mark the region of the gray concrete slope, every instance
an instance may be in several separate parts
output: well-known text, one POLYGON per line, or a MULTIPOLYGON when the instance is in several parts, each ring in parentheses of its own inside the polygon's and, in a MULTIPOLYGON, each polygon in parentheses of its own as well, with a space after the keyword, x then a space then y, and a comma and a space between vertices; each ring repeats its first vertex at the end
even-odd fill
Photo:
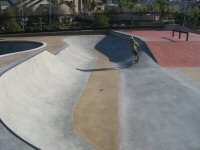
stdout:
POLYGON ((95 45, 103 38, 104 38, 104 35, 79 35, 81 36, 76 36, 66 37, 64 41, 66 42, 68 46, 62 51, 58 54, 58 56, 61 60, 67 64, 69 64, 75 68, 87 68, 92 66, 95 65, 96 57, 96 52, 94 49, 95 45))
MULTIPOLYGON (((84 56, 84 50, 88 50, 89 47, 92 51, 94 49, 88 45, 84 49, 84 45, 77 41, 87 39, 87 41, 93 40, 95 36, 90 38, 82 36, 84 37, 78 37, 74 39, 74 43, 68 43, 69 47, 73 49, 73 44, 76 44, 77 50, 72 51, 73 55, 63 55, 66 53, 61 53, 56 56, 45 51, 8 71, 0 78, 0 91, 1 89, 0 98, 0 115, 5 124, 17 134, 25 140, 38 147, 45 150, 85 150, 93 148, 73 133, 72 122, 72 115, 73 108, 78 100, 81 93, 84 88, 90 74, 77 71, 73 65, 67 63, 68 58, 70 58, 72 64, 87 66, 92 59, 92 55, 88 56, 85 51, 86 58, 82 58, 78 59, 79 52, 78 54, 77 48, 84 56)), ((102 37, 100 36, 95 38, 97 43, 102 37)))
POLYGON ((0 150, 35 150, 37 149, 33 147, 23 141, 14 135, 6 128, 2 122, 0 124, 0 150))
POLYGON ((170 76, 156 64, 154 63, 152 59, 143 52, 142 51, 139 64, 135 65, 128 69, 121 70, 122 88, 120 107, 120 133, 121 137, 120 150, 125 150, 194 150, 200 149, 200 92, 198 92, 176 80, 173 76, 170 76))

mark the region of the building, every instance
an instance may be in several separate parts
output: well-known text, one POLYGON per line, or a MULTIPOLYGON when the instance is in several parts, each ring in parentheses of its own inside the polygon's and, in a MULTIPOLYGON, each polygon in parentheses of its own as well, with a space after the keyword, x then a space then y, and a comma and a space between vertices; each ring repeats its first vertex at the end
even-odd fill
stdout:
POLYGON ((4 0, 0 0, 0 11, 4 11, 5 10, 9 7, 10 7, 10 3, 8 1, 4 0))
POLYGON ((30 12, 37 12, 42 10, 43 7, 46 10, 48 8, 52 10, 49 10, 57 14, 77 14, 88 13, 92 11, 99 10, 104 10, 104 8, 105 4, 109 4, 111 3, 106 3, 102 0, 0 0, 2 4, 2 9, 5 9, 11 6, 11 7, 15 7, 20 10, 22 9, 25 10, 23 11, 28 10, 27 14, 30 12), (91 5, 95 3, 95 7, 91 5))

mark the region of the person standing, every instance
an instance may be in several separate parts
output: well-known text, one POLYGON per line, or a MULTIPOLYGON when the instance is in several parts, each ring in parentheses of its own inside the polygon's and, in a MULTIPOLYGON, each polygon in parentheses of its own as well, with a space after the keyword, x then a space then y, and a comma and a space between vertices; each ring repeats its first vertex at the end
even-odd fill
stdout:
POLYGON ((139 43, 135 40, 133 36, 131 36, 131 48, 132 52, 135 57, 135 62, 138 63, 139 61, 139 51, 140 47, 139 43))

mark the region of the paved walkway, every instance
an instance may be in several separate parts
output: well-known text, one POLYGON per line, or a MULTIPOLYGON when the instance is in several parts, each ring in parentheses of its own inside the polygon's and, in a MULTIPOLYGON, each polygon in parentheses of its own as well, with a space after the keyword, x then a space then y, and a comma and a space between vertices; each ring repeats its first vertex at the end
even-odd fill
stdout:
POLYGON ((185 35, 182 35, 182 37, 179 41, 178 37, 178 33, 173 39, 172 34, 171 32, 167 31, 127 31, 131 34, 141 37, 147 44, 156 59, 161 66, 166 67, 199 67, 200 65, 200 35, 190 33, 189 41, 185 42, 185 35))

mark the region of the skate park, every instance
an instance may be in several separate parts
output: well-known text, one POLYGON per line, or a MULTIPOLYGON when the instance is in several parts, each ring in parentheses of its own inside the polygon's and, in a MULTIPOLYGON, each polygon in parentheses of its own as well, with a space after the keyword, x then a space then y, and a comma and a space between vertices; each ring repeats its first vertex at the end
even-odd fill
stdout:
MULTIPOLYGON (((198 53, 200 36, 196 34, 191 34, 188 42, 177 38, 172 38, 169 31, 120 31, 112 31, 106 35, 83 35, 21 38, 21 40, 35 41, 43 43, 43 47, 32 51, 25 51, 7 55, 0 57, 1 74, 0 81, 0 116, 2 123, 0 127, 0 149, 7 150, 17 148, 15 149, 70 150, 130 150, 135 149, 142 150, 146 149, 163 150, 169 150, 174 149, 178 150, 199 149, 200 138, 199 129, 200 124, 199 117, 200 108, 199 51, 198 53), (139 58, 139 62, 135 64, 133 55, 131 51, 130 40, 133 35, 140 45, 139 58), (172 50, 177 52, 171 56, 172 50), (9 142, 13 144, 6 144, 9 142)), ((15 38, 2 38, 5 40, 15 40, 15 38)))

